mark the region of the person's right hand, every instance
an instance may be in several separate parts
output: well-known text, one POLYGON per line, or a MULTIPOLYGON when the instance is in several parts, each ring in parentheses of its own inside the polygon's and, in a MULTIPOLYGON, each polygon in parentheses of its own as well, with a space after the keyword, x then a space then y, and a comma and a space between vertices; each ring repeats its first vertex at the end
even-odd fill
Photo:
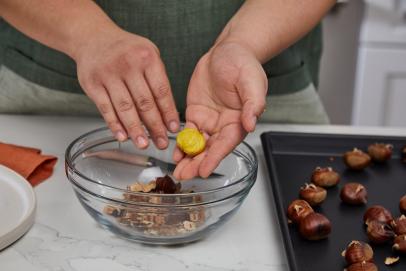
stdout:
POLYGON ((148 39, 124 31, 120 29, 101 33, 96 33, 90 37, 82 47, 78 48, 74 58, 77 64, 78 79, 86 94, 93 100, 108 126, 119 141, 123 141, 130 137, 137 147, 145 149, 148 145, 148 140, 143 125, 147 128, 155 144, 160 149, 165 149, 168 145, 167 130, 175 132, 180 128, 179 119, 164 65, 160 57, 158 48, 148 39))

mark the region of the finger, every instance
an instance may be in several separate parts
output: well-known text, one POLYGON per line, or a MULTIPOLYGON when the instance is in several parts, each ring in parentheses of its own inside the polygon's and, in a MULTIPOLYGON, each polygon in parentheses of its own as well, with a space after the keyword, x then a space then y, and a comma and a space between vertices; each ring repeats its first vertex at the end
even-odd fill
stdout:
POLYGON ((206 178, 216 169, 219 164, 245 137, 246 133, 242 127, 238 124, 230 124, 230 125, 223 127, 216 139, 212 141, 210 146, 204 159, 201 163, 199 169, 199 175, 204 178, 206 178))
POLYGON ((128 134, 131 138, 138 148, 146 148, 148 145, 148 139, 139 117, 135 108, 134 102, 126 86, 123 81, 118 79, 116 80, 110 80, 104 84, 108 91, 110 97, 113 103, 114 108, 121 122, 124 126, 128 134))
POLYGON ((182 172, 184 167, 189 163, 192 158, 188 157, 184 157, 177 165, 173 173, 173 175, 176 179, 181 180, 181 172, 182 172))
POLYGON ((172 93, 170 85, 165 69, 164 65, 159 59, 159 63, 150 66, 145 72, 145 77, 154 97, 157 104, 159 110, 169 131, 174 133, 178 131, 180 126, 179 119, 179 115, 177 111, 174 99, 172 93))
POLYGON ((205 152, 203 152, 198 155, 194 157, 184 165, 181 172, 180 171, 180 176, 182 180, 186 180, 191 179, 199 175, 199 168, 207 153, 205 152))
POLYGON ((126 82, 137 108, 137 110, 144 124, 147 128, 150 133, 153 140, 156 146, 160 149, 165 149, 168 145, 167 130, 163 122, 160 114, 150 90, 148 85, 144 78, 138 74, 138 75, 129 76, 126 80, 126 82))
POLYGON ((252 66, 244 70, 241 76, 242 79, 239 82, 237 88, 240 94, 243 105, 241 120, 244 128, 247 132, 251 132, 255 130, 255 126, 258 118, 263 112, 266 104, 267 78, 260 64, 252 66))
POLYGON ((107 125, 112 132, 116 139, 121 142, 127 140, 128 136, 125 129, 123 127, 116 114, 109 96, 104 87, 101 86, 92 90, 88 91, 90 97, 96 105, 107 125))

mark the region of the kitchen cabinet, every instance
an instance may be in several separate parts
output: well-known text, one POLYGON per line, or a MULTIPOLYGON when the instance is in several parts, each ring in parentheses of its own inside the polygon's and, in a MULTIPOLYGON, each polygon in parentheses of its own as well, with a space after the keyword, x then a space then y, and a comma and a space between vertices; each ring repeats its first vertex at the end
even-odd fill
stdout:
POLYGON ((406 101, 406 0, 369 0, 364 2, 366 2, 364 19, 361 28, 357 66, 356 80, 352 118, 352 124, 357 125, 392 126, 406 126, 406 106, 403 105, 406 101))

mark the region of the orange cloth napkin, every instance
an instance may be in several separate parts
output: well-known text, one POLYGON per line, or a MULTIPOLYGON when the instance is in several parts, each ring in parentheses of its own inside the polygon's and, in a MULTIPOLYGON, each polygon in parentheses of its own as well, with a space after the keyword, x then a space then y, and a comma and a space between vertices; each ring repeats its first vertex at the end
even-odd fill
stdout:
POLYGON ((0 164, 1 164, 15 171, 21 175, 25 178, 34 186, 40 183, 52 175, 53 171, 53 168, 57 161, 56 156, 42 155, 41 150, 33 148, 20 146, 10 144, 0 143, 0 164))

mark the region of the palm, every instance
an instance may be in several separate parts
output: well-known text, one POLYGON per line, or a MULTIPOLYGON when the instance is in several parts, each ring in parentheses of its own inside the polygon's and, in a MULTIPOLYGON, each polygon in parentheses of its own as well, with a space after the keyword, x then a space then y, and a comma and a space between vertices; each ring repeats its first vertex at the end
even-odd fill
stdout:
POLYGON ((243 123, 244 94, 240 93, 245 81, 240 79, 250 73, 258 71, 263 73, 262 68, 258 69, 249 69, 252 59, 244 59, 244 54, 239 54, 240 58, 238 59, 223 53, 215 53, 204 55, 197 65, 189 85, 187 101, 186 120, 186 126, 197 128, 203 132, 207 139, 207 146, 204 152, 193 158, 187 157, 183 157, 179 150, 175 151, 174 158, 176 161, 180 161, 175 172, 175 177, 183 179, 188 179, 198 175, 206 177, 217 167, 221 160, 239 144, 243 140, 247 133, 247 129, 243 123), (248 65, 242 65, 239 63, 248 63, 248 65))

